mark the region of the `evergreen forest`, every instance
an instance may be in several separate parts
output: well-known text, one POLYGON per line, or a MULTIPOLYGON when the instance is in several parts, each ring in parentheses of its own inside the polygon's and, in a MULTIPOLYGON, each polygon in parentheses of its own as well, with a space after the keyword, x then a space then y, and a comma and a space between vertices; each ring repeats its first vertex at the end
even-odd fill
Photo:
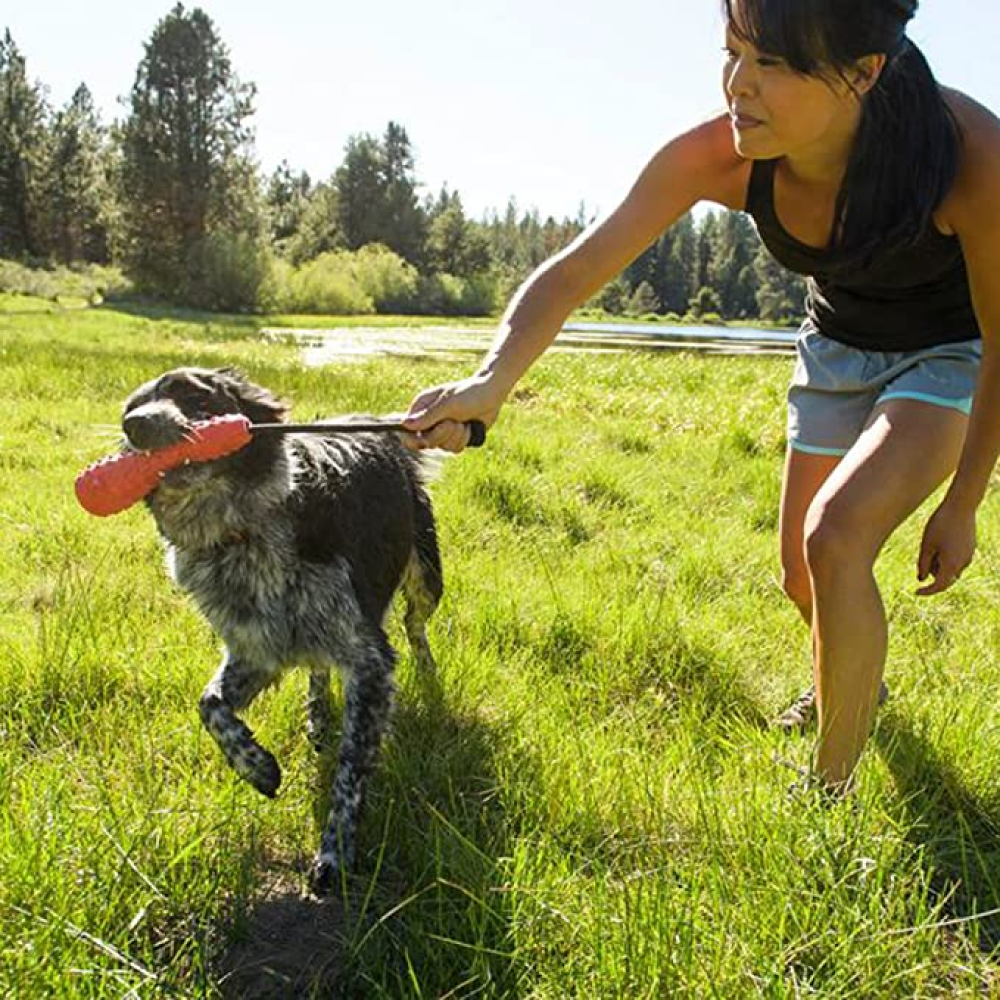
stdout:
MULTIPOLYGON (((28 60, 7 29, 0 41, 0 290, 20 291, 26 266, 36 271, 61 267, 100 275, 96 296, 138 296, 213 311, 274 313, 488 315, 498 312, 532 270, 579 235, 591 221, 582 205, 576 217, 558 219, 518 207, 516 199, 476 220, 467 215, 459 190, 428 191, 420 181, 411 138, 403 124, 391 120, 378 132, 351 135, 330 175, 316 179, 285 161, 268 175, 258 166, 254 146, 255 85, 237 77, 228 48, 206 12, 177 4, 159 21, 146 42, 119 120, 103 123, 85 81, 62 108, 51 106, 44 82, 31 78, 28 60)), ((748 216, 727 209, 685 215, 586 305, 601 314, 646 318, 795 322, 802 309, 804 282, 779 266, 763 248, 748 216)))

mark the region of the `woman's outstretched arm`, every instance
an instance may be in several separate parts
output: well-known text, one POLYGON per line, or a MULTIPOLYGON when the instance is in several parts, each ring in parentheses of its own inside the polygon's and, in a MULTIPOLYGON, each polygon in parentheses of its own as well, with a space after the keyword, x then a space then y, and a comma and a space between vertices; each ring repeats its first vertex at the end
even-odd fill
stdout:
POLYGON ((411 447, 438 447, 458 452, 467 444, 468 432, 463 423, 475 419, 490 426, 516 383, 556 337, 570 313, 598 291, 698 201, 710 200, 742 209, 749 165, 735 153, 728 114, 713 118, 667 143, 649 161, 622 202, 607 216, 591 226, 567 247, 538 267, 513 297, 500 323, 492 346, 473 376, 422 391, 411 404, 406 426, 414 432, 407 442, 411 447))

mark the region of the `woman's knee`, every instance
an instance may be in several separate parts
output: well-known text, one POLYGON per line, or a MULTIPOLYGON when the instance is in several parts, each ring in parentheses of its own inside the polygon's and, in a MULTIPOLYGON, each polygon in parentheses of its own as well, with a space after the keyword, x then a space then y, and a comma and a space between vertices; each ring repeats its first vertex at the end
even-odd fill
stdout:
POLYGON ((808 511, 804 526, 804 547, 805 561, 810 577, 815 579, 851 566, 864 565, 869 567, 873 564, 879 545, 870 537, 862 513, 851 505, 834 501, 813 504, 808 511))
POLYGON ((782 567, 782 573, 781 584, 783 592, 792 601, 807 620, 811 618, 812 600, 812 588, 808 572, 804 564, 800 563, 793 567, 786 565, 782 567))

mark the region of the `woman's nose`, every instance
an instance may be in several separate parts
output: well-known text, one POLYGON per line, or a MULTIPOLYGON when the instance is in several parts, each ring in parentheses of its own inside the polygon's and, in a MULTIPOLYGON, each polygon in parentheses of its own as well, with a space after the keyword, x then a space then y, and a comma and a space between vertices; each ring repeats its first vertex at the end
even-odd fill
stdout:
POLYGON ((726 72, 725 89, 730 96, 747 96, 754 91, 755 83, 753 71, 745 56, 732 61, 726 72))

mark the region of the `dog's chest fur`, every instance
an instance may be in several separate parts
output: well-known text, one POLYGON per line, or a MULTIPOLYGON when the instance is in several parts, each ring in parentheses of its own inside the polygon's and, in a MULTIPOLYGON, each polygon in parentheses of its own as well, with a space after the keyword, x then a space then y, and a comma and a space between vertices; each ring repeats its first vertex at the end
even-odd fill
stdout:
POLYGON ((399 498, 410 493, 403 457, 360 437, 356 442, 295 439, 276 449, 273 461, 264 463, 261 482, 245 482, 246 463, 233 463, 230 476, 224 468, 197 487, 185 486, 182 500, 171 498, 168 491, 151 507, 167 543, 168 569, 178 584, 190 593, 233 656, 269 664, 275 672, 292 662, 326 660, 328 649, 352 645, 363 611, 382 619, 404 567, 412 541, 412 522, 399 498))

